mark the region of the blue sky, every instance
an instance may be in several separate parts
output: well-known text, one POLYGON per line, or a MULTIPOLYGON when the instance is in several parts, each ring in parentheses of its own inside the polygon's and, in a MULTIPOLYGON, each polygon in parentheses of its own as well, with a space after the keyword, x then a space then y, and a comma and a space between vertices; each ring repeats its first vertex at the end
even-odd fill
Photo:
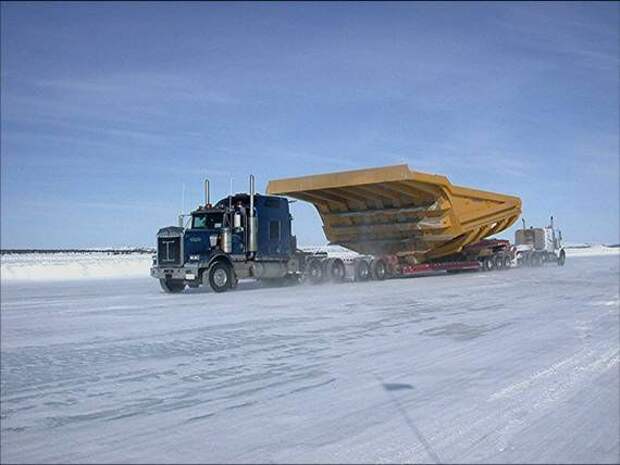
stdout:
MULTIPOLYGON (((185 184, 185 208, 190 209, 202 202, 202 178, 210 177, 216 197, 227 195, 231 175, 235 191, 246 190, 248 174, 254 173, 261 192, 269 179, 404 163, 417 170, 446 175, 452 183, 521 196, 527 224, 544 225, 553 213, 568 242, 619 242, 619 64, 619 3, 151 3, 2 3, 1 12, 1 247, 152 246, 157 228, 176 222, 185 184)), ((299 202, 293 204, 294 229, 302 245, 324 243, 320 219, 312 207, 299 202)))

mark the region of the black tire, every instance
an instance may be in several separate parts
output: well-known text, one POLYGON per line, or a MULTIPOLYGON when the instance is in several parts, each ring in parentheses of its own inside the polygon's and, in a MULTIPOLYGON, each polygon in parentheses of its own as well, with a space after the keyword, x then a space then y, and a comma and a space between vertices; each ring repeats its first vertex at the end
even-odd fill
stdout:
POLYGON ((502 270, 504 269, 503 254, 497 254, 493 255, 493 260, 494 268, 497 270, 502 270))
POLYGON ((503 269, 506 270, 510 269, 512 264, 512 260, 510 255, 504 255, 503 260, 503 269))
POLYGON ((529 267, 533 267, 537 264, 535 263, 536 261, 535 254, 533 253, 529 253, 527 256, 526 265, 529 267))
POLYGON ((330 281, 335 282, 343 282, 345 279, 345 267, 344 263, 340 258, 329 259, 326 263, 326 275, 330 281))
POLYGON ((233 275, 231 267, 226 262, 219 261, 211 266, 208 272, 209 284, 213 291, 218 293, 227 291, 232 287, 233 275))
POLYGON ((488 256, 483 259, 482 264, 482 270, 486 272, 489 272, 495 270, 495 264, 494 259, 492 256, 488 256))
POLYGON ((561 250, 557 262, 558 266, 564 266, 566 259, 565 251, 563 250, 561 250))
POLYGON ((312 259, 308 265, 308 277, 309 281, 313 284, 318 284, 322 283, 325 277, 325 272, 323 265, 320 260, 316 259, 312 259))
POLYGON ((357 260, 354 265, 354 278, 356 282, 361 282, 368 281, 371 277, 370 266, 366 260, 357 260))
POLYGON ((185 288, 185 282, 182 280, 174 280, 160 279, 160 285, 163 290, 167 293, 178 293, 182 292, 185 288))
POLYGON ((381 259, 373 260, 371 265, 371 269, 372 275, 375 280, 380 281, 386 279, 388 273, 387 268, 385 261, 381 259))
POLYGON ((529 267, 530 266, 529 259, 529 254, 525 253, 522 253, 517 255, 517 262, 519 266, 529 267))

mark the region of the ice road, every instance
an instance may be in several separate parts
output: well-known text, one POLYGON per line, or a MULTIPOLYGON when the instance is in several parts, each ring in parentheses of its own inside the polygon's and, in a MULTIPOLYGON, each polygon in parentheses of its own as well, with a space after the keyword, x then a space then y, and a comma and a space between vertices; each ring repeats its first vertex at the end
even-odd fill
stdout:
POLYGON ((619 256, 570 258, 565 266, 334 285, 267 288, 244 282, 236 292, 217 294, 202 290, 166 296, 152 278, 59 282, 3 282, 1 292, 1 462, 113 462, 117 463, 262 462, 542 462, 620 462, 619 347, 619 256))

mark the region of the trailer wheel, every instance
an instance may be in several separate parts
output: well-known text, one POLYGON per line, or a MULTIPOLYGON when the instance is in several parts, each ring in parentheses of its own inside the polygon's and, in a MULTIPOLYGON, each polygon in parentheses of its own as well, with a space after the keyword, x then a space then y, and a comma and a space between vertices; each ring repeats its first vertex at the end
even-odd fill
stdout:
POLYGON ((497 254, 493 255, 493 264, 495 269, 499 270, 503 270, 504 268, 503 254, 497 254))
POLYGON ((224 292, 232 287, 232 271, 230 266, 224 262, 220 261, 212 265, 209 270, 209 283, 214 292, 224 292))
POLYGON ((320 284, 324 279, 324 269, 323 265, 320 260, 314 259, 309 262, 308 268, 308 278, 312 284, 320 284))
POLYGON ((160 279, 160 285, 163 290, 167 293, 179 293, 185 289, 185 284, 183 280, 160 279))
POLYGON ((510 256, 508 255, 504 255, 503 262, 503 269, 506 270, 510 269, 512 264, 512 260, 510 256))
POLYGON ((387 268, 385 262, 381 259, 373 260, 371 265, 371 269, 374 279, 380 281, 386 279, 387 275, 387 268))
POLYGON ((535 266, 535 254, 532 252, 531 252, 526 255, 526 266, 531 267, 535 266))
POLYGON ((542 266, 543 262, 541 254, 535 253, 530 257, 530 265, 534 267, 537 267, 542 266))
POLYGON ((564 266, 566 258, 565 251, 561 249, 560 254, 557 260, 557 264, 560 266, 564 266))
POLYGON ((327 275, 331 281, 336 282, 343 282, 345 278, 345 266, 343 261, 337 257, 333 259, 329 259, 326 264, 327 271, 327 275))
POLYGON ((489 272, 494 270, 495 269, 495 265, 494 260, 492 256, 488 256, 483 259, 482 265, 482 269, 485 271, 489 272))
POLYGON ((354 277, 355 281, 360 282, 368 281, 370 278, 370 268, 368 262, 365 260, 357 260, 354 266, 354 277))

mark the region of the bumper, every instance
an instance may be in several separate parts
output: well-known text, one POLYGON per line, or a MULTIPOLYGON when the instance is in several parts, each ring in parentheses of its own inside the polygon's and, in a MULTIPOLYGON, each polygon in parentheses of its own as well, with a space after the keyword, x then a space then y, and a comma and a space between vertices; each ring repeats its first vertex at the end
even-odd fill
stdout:
POLYGON ((195 282, 198 278, 198 265, 194 266, 185 264, 187 265, 179 267, 165 267, 153 266, 150 270, 150 274, 153 278, 160 279, 164 279, 183 280, 189 282, 195 282))

